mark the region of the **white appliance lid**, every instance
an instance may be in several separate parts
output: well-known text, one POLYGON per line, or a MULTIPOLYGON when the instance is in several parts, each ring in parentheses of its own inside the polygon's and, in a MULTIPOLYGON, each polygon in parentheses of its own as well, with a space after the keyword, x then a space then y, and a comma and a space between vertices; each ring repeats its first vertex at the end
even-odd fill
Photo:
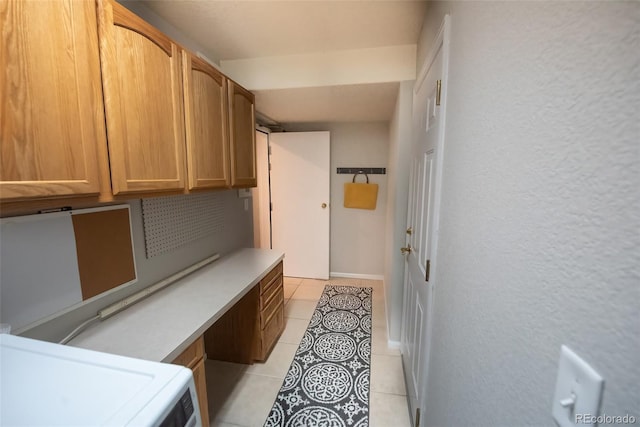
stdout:
POLYGON ((133 419, 142 408, 154 399, 166 400, 169 404, 173 396, 165 396, 169 391, 164 388, 171 382, 180 381, 180 388, 190 380, 192 371, 180 366, 142 360, 71 347, 4 334, 0 334, 0 424, 13 426, 56 425, 64 426, 83 425, 108 425, 110 419, 133 419))

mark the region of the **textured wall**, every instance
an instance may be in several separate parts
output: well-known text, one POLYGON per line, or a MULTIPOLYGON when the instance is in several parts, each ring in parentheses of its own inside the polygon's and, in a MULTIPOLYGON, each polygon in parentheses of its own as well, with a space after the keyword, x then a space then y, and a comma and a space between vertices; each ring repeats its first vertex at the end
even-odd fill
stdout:
MULTIPOLYGON (((351 182, 352 175, 336 174, 336 167, 387 167, 388 158, 389 130, 388 122, 365 122, 363 123, 347 123, 293 124, 287 126, 288 131, 322 131, 327 130, 331 132, 331 201, 330 272, 335 273, 344 273, 356 275, 370 275, 382 277, 384 270, 384 231, 386 219, 387 187, 387 175, 370 175, 370 182, 379 184, 377 206, 375 210, 348 209, 343 207, 343 182, 351 182)), ((359 177, 357 182, 364 182, 364 177, 359 177)))
POLYGON ((406 240, 407 210, 409 179, 410 148, 412 143, 411 132, 413 89, 414 81, 404 81, 400 85, 393 117, 390 123, 389 136, 389 158, 386 224, 385 231, 385 300, 389 341, 400 341, 404 288, 404 275, 405 259, 398 249, 404 246, 406 240))
POLYGON ((422 413, 427 426, 485 426, 555 425, 550 414, 561 344, 567 344, 605 377, 602 412, 611 415, 631 414, 640 420, 640 196, 639 139, 638 110, 640 106, 640 2, 448 2, 430 4, 418 51, 419 67, 446 11, 453 17, 440 233, 427 404, 422 413))

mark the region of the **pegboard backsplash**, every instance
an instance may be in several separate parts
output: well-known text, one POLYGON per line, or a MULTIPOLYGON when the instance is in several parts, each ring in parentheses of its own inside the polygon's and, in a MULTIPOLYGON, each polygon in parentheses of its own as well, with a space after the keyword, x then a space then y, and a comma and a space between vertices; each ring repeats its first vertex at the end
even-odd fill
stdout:
POLYGON ((204 194, 160 197, 142 200, 142 207, 146 253, 146 257, 150 258, 176 249, 186 244, 207 236, 214 236, 222 232, 224 225, 224 206, 221 193, 202 193, 204 194))

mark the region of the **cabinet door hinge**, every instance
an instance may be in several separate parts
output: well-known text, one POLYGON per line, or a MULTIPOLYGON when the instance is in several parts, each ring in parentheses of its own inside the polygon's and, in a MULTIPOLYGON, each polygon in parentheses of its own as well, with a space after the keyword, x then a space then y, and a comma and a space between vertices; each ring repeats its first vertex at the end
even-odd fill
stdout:
POLYGON ((419 427, 420 423, 420 408, 416 408, 415 425, 415 427, 419 427))
POLYGON ((441 102, 441 80, 437 80, 436 85, 436 101, 435 105, 438 106, 440 106, 441 102))
POLYGON ((425 271, 426 269, 425 275, 425 279, 428 283, 430 275, 430 259, 428 259, 426 260, 426 264, 425 271))

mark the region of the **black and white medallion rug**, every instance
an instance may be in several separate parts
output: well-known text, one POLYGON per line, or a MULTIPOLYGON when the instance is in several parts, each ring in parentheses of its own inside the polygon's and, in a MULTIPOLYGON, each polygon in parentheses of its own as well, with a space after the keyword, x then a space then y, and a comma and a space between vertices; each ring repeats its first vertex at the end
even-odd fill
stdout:
POLYGON ((284 380, 264 427, 367 427, 369 423, 369 400, 372 312, 372 288, 326 285, 284 380))

